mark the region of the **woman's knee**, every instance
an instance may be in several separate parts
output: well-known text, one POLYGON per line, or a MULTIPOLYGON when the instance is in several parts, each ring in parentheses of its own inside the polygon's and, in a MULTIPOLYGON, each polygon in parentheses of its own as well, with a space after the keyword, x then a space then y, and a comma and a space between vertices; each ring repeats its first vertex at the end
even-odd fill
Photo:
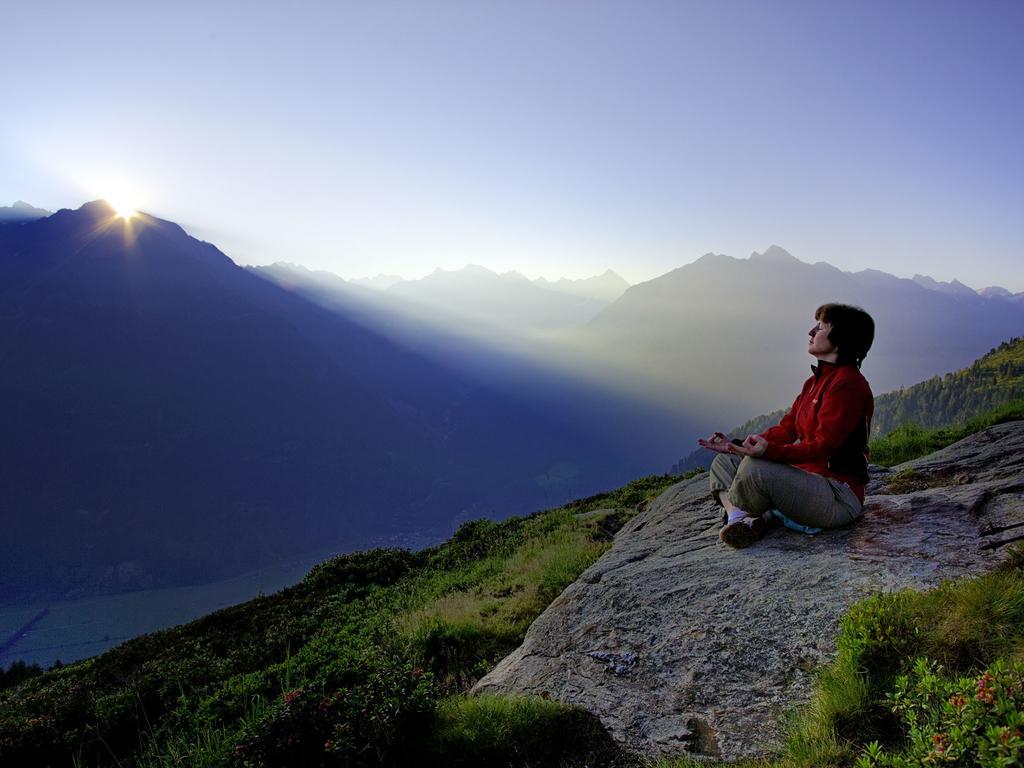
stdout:
POLYGON ((732 455, 720 453, 716 455, 712 462, 710 469, 712 474, 732 474, 735 470, 736 460, 732 455))
POLYGON ((732 483, 735 476, 737 465, 739 464, 738 457, 732 455, 722 454, 718 454, 714 459, 709 469, 709 473, 710 483, 712 490, 727 490, 732 483))
POLYGON ((729 490, 730 498, 735 504, 750 513, 760 513, 775 506, 772 491, 773 484, 769 475, 772 463, 762 459, 751 457, 744 457, 737 469, 735 478, 729 490))
POLYGON ((764 476, 766 469, 772 464, 766 460, 749 456, 745 456, 739 464, 736 470, 736 475, 737 479, 742 477, 744 481, 756 481, 764 476))

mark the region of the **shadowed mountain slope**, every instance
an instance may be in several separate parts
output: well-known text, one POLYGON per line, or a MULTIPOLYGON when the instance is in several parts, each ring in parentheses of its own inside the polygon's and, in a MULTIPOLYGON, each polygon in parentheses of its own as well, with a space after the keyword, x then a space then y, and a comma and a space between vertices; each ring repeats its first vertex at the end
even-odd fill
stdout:
POLYGON ((0 395, 8 407, 0 451, 2 600, 201 581, 323 547, 352 548, 376 541, 436 539, 470 516, 512 514, 605 487, 638 468, 561 421, 559 414, 502 394, 241 269, 212 245, 190 238, 178 225, 143 215, 125 223, 100 201, 35 221, 0 226, 0 395))
MULTIPOLYGON (((638 397, 631 387, 636 372, 614 371, 601 364, 594 366, 580 360, 558 335, 531 335, 530 325, 500 328, 485 322, 471 322, 391 291, 374 290, 329 272, 309 270, 299 265, 278 263, 249 269, 256 274, 395 343, 515 400, 526 401, 546 413, 556 413, 563 423, 605 446, 608 453, 617 454, 640 471, 660 470, 664 454, 657 455, 659 445, 675 449, 683 436, 693 432, 710 399, 703 393, 691 393, 670 407, 638 397)), ((466 280, 467 291, 477 284, 474 278, 466 280)))

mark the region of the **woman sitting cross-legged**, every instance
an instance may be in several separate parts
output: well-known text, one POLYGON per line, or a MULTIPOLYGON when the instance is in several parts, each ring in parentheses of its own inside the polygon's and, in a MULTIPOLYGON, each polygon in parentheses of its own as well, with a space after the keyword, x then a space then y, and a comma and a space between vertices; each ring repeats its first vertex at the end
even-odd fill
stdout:
POLYGON ((817 309, 807 351, 818 361, 786 416, 777 426, 739 442, 718 433, 697 443, 718 453, 709 469, 712 494, 723 507, 727 516, 719 538, 731 547, 746 547, 760 539, 771 525, 773 509, 800 525, 815 528, 836 528, 850 524, 862 515, 867 469, 867 450, 873 407, 872 391, 859 369, 874 339, 874 323, 870 315, 860 308, 841 304, 825 304, 817 309))

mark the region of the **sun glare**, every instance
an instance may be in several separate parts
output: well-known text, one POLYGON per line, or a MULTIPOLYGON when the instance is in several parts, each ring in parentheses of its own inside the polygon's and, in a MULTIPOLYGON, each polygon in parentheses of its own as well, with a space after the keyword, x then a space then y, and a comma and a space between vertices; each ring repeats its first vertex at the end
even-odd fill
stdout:
POLYGON ((123 200, 109 200, 109 202, 114 209, 117 217, 126 220, 128 220, 135 216, 137 212, 135 206, 123 200))
POLYGON ((101 197, 107 202, 114 211, 117 218, 126 221, 137 217, 141 201, 139 191, 135 185, 123 179, 108 179, 95 185, 95 188, 102 190, 101 197))

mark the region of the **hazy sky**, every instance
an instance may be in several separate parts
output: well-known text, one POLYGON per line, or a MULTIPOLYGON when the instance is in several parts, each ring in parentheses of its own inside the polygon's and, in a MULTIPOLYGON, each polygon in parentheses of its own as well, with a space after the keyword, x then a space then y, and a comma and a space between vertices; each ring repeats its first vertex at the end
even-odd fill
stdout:
POLYGON ((354 278, 383 272, 414 276, 471 262, 538 275, 580 277, 613 268, 633 283, 655 276, 712 251, 743 257, 777 242, 805 261, 826 260, 847 271, 866 267, 1024 289, 1024 2, 768 2, 486 2, 102 2, 5 3, 0 26, 0 65, 5 74, 0 125, 0 205, 19 199, 53 210, 131 189, 144 210, 177 221, 242 264, 289 260, 354 278))

